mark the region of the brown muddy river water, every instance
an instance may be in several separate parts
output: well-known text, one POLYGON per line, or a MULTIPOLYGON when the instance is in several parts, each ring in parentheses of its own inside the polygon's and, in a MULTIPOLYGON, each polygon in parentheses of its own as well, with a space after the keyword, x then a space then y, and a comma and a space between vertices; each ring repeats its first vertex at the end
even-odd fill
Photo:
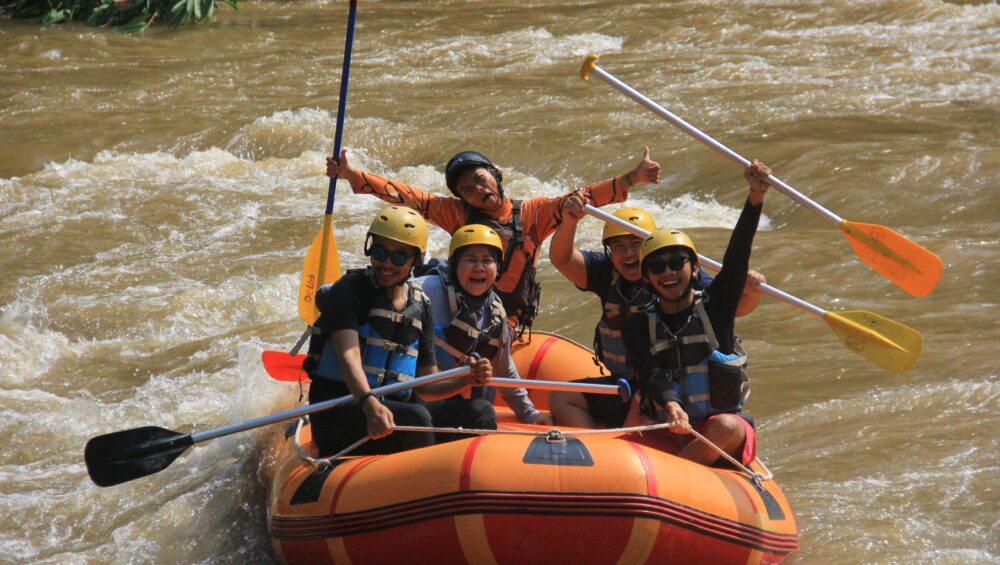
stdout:
MULTIPOLYGON (((720 259, 746 190, 738 168, 597 80, 582 82, 577 73, 586 53, 600 52, 603 67, 742 154, 765 161, 784 180, 846 219, 889 226, 941 256, 946 270, 932 295, 913 299, 860 262, 838 230, 776 191, 769 193, 752 261, 774 286, 828 310, 871 310, 922 332, 926 343, 918 364, 904 375, 892 374, 845 349, 825 324, 769 297, 737 326, 748 350, 762 454, 794 508, 803 538, 792 563, 995 563, 1000 561, 1000 134, 1000 5, 907 0, 877 2, 545 2, 361 2, 344 141, 358 167, 443 193, 443 165, 459 149, 482 150, 502 168, 512 196, 555 195, 631 168, 647 144, 663 167, 661 184, 634 191, 630 202, 691 233, 703 254, 720 259)), ((239 12, 222 7, 214 24, 178 31, 155 29, 131 38, 103 29, 0 21, 0 426, 0 562, 117 563, 271 562, 261 469, 273 427, 200 444, 159 474, 112 488, 93 487, 83 465, 83 445, 95 435, 147 424, 190 432, 217 427, 291 407, 298 388, 269 380, 258 359, 262 349, 289 349, 304 328, 295 308, 302 260, 322 218, 327 188, 323 159, 332 147, 347 10, 346 2, 242 3, 239 12)), ((538 326, 589 343, 600 307, 551 268, 546 253, 540 264, 544 290, 538 326)), ((333 216, 344 268, 363 265, 363 235, 379 201, 350 193, 342 182, 333 216)), ((580 225, 583 245, 598 248, 601 225, 589 218, 580 225)), ((447 234, 432 230, 431 253, 444 253, 447 234)))

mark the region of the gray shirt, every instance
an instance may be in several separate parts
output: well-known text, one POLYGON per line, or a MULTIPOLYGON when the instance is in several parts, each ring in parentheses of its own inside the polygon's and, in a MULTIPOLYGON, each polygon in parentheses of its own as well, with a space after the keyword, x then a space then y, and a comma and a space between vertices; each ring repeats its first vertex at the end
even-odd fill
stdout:
MULTIPOLYGON (((448 326, 452 320, 447 291, 437 275, 429 275, 414 279, 414 283, 421 287, 430 300, 434 325, 444 327, 448 326)), ((510 378, 519 379, 520 377, 511 355, 511 347, 513 340, 513 333, 508 324, 504 323, 504 331, 501 337, 501 346, 490 361, 493 369, 493 376, 500 378, 510 378)), ((540 414, 533 404, 524 388, 504 388, 499 389, 505 401, 513 410, 519 421, 531 424, 540 414)), ((447 369, 446 365, 453 365, 455 360, 449 353, 442 354, 439 349, 437 362, 440 369, 447 369)), ((485 312, 477 315, 478 329, 484 330, 490 320, 489 312, 485 312)), ((489 303, 484 307, 489 309, 489 303)))

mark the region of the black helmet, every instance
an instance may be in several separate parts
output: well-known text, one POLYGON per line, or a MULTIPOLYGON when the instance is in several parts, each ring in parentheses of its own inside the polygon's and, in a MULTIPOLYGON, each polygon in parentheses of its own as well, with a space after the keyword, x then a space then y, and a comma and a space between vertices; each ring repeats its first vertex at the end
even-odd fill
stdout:
POLYGON ((463 151, 452 157, 448 162, 445 168, 446 184, 453 194, 459 196, 455 188, 455 184, 461 172, 468 167, 481 166, 485 167, 494 177, 498 185, 501 197, 503 196, 502 181, 502 172, 487 158, 483 154, 473 151, 463 151))

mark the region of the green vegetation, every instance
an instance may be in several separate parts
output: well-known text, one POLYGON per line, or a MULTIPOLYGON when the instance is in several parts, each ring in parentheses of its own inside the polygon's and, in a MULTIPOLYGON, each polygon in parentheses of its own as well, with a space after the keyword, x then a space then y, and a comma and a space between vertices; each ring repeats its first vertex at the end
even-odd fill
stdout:
POLYGON ((88 25, 107 26, 118 26, 120 31, 127 33, 140 31, 155 23, 167 23, 172 27, 177 27, 190 23, 199 23, 212 18, 217 1, 237 9, 237 0, 0 0, 0 13, 19 19, 35 19, 45 24, 84 20, 88 25))

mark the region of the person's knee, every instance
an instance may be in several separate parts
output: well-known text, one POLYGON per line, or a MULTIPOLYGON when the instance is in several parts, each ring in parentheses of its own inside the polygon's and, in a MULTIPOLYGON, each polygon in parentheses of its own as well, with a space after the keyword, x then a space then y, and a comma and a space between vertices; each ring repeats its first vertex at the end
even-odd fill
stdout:
POLYGON ((468 408, 470 415, 474 421, 476 426, 481 429, 496 429, 497 425, 496 413, 492 404, 484 399, 474 399, 469 402, 468 408))
POLYGON ((394 420, 397 425, 412 426, 429 427, 433 426, 433 420, 430 411, 424 406, 418 404, 414 404, 403 410, 394 410, 394 420))
POLYGON ((730 447, 743 441, 745 434, 744 427, 738 416, 731 414, 721 414, 712 418, 709 422, 708 431, 708 435, 716 439, 718 443, 723 443, 730 447))
POLYGON ((564 414, 567 410, 580 409, 586 410, 586 401, 584 397, 581 393, 574 392, 552 391, 549 395, 549 400, 550 412, 564 414))

